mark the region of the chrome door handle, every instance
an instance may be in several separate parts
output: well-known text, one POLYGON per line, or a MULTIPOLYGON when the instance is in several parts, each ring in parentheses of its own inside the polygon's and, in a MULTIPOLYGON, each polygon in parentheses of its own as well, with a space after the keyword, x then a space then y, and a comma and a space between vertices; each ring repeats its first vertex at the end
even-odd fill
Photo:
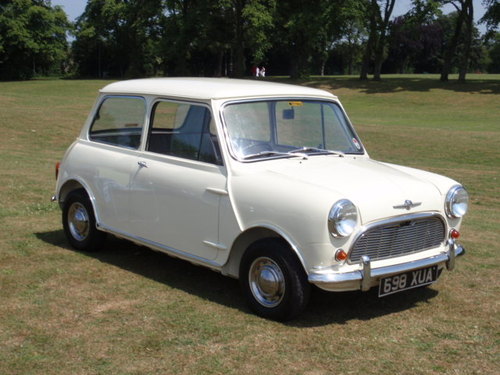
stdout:
POLYGON ((148 166, 146 162, 144 161, 138 161, 138 165, 142 168, 148 168, 148 166))

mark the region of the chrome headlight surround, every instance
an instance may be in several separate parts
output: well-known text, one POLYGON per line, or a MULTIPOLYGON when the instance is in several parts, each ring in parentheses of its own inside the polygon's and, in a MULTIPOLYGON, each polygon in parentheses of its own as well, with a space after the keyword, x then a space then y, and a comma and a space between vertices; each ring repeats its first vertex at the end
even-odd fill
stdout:
POLYGON ((352 234, 357 226, 358 220, 358 214, 356 206, 349 200, 343 199, 338 201, 334 204, 330 210, 328 217, 328 227, 331 234, 335 237, 346 237, 352 234))
POLYGON ((449 190, 446 197, 445 202, 445 210, 448 217, 453 218, 459 218, 463 217, 466 213, 468 209, 469 200, 469 196, 465 188, 460 185, 456 185, 449 190))

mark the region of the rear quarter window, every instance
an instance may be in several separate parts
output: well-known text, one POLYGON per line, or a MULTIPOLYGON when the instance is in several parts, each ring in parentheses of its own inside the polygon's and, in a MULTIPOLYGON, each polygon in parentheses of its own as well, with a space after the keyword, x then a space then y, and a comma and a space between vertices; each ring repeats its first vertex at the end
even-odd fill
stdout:
POLYGON ((142 132, 144 125, 146 109, 146 104, 144 99, 140 97, 120 96, 113 96, 104 99, 95 115, 89 131, 89 139, 93 141, 130 148, 136 149, 140 146, 142 132))

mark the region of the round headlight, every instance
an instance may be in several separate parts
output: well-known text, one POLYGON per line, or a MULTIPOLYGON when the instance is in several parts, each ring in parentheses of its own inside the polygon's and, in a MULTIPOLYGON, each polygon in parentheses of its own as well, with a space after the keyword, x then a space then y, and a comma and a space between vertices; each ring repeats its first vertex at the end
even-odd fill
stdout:
POLYGON ((329 214, 328 219, 328 226, 330 231, 333 236, 338 237, 345 237, 351 235, 355 229, 357 224, 358 219, 358 215, 356 207, 352 202, 346 199, 343 199, 336 202, 332 207, 329 214))
POLYGON ((446 197, 445 206, 446 214, 450 217, 459 218, 465 215, 468 209, 469 196, 466 190, 461 186, 453 186, 449 191, 446 197))

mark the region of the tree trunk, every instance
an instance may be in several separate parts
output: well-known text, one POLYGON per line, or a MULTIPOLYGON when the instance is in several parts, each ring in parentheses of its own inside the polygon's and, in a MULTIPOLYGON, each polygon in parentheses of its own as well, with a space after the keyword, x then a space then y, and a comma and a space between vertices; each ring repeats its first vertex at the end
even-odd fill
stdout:
MULTIPOLYGON (((452 59, 453 59, 461 32, 464 19, 465 15, 465 5, 461 0, 462 8, 459 12, 453 36, 448 47, 445 52, 441 75, 440 79, 442 82, 446 82, 450 79, 448 77, 451 71, 452 59)), ((470 1, 466 0, 464 1, 470 1)))
POLYGON ((320 75, 323 76, 325 75, 325 70, 326 60, 327 62, 326 58, 324 59, 322 59, 321 64, 320 71, 320 75))
POLYGON ((290 64, 290 78, 295 79, 296 79, 300 78, 300 64, 296 54, 294 54, 291 59, 290 64))
POLYGON ((362 80, 368 80, 368 72, 371 54, 371 49, 370 40, 368 40, 364 55, 362 62, 360 75, 359 79, 362 80))
POLYGON ((381 52, 377 52, 375 56, 374 73, 374 75, 373 80, 378 81, 382 80, 381 79, 381 69, 383 61, 383 51, 381 52))
POLYGON ((395 0, 386 0, 384 12, 384 18, 381 23, 379 27, 379 33, 378 42, 375 49, 375 59, 374 76, 374 80, 379 81, 381 80, 381 70, 384 59, 384 52, 388 27, 391 14, 392 14, 395 3, 395 0))
MULTIPOLYGON (((348 75, 352 75, 353 63, 354 56, 353 58, 354 53, 354 49, 352 40, 348 37, 348 47, 347 52, 348 50, 347 57, 347 69, 348 75)), ((342 68, 342 73, 346 73, 343 70, 342 68)))
POLYGON ((224 58, 224 51, 222 48, 218 50, 217 57, 217 63, 216 68, 214 72, 214 76, 217 77, 221 77, 222 75, 222 70, 224 58))
POLYGON ((368 72, 371 59, 373 54, 374 46, 376 44, 377 32, 377 17, 379 14, 379 8, 376 0, 371 0, 370 11, 370 31, 368 39, 363 57, 360 75, 360 80, 368 80, 368 72))
POLYGON ((469 66, 470 54, 471 46, 472 42, 473 24, 473 4, 472 0, 466 0, 466 17, 465 32, 466 32, 464 45, 464 49, 462 58, 459 70, 459 77, 458 81, 465 84, 467 71, 469 66))
POLYGON ((233 2, 234 4, 235 39, 233 45, 234 55, 234 66, 233 77, 243 77, 245 72, 244 40, 243 19, 243 8, 244 6, 243 1, 237 0, 233 2))

